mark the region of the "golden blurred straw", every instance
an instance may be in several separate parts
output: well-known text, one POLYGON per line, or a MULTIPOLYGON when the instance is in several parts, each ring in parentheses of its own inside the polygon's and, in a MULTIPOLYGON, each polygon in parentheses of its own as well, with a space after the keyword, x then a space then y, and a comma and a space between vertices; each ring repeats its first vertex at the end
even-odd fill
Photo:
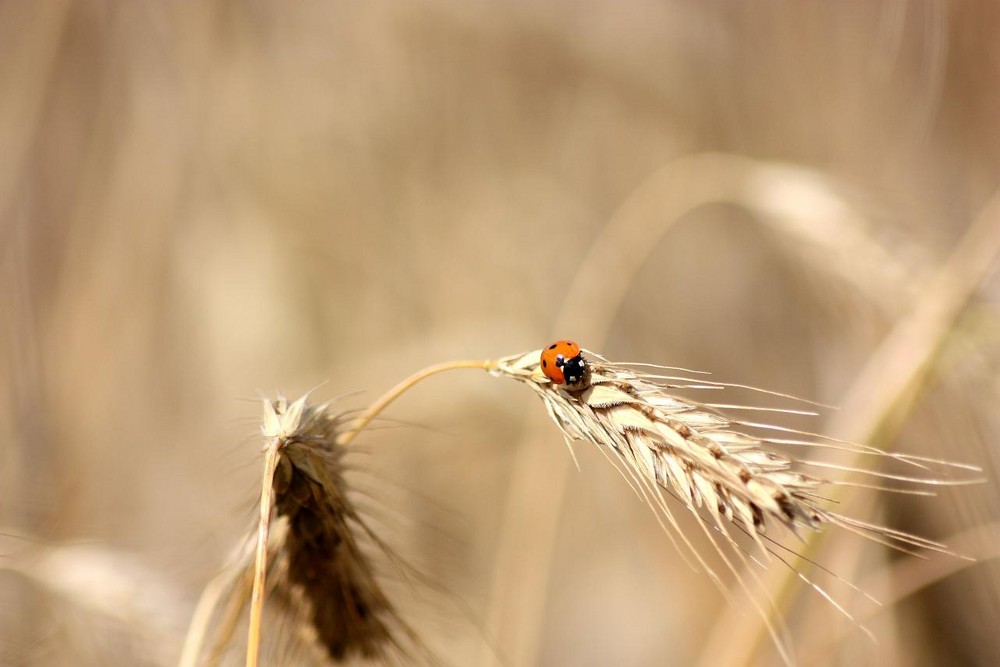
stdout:
MULTIPOLYGON (((977 560, 957 559, 918 559, 914 558, 898 559, 866 575, 859 583, 860 588, 868 590, 885 581, 891 581, 892 585, 887 595, 880 599, 882 606, 875 608, 859 620, 863 621, 880 614, 931 585, 983 562, 1000 559, 1000 522, 991 522, 949 536, 945 542, 959 553, 975 553, 977 560)), ((823 643, 805 656, 801 664, 815 664, 820 656, 829 655, 832 649, 845 639, 846 632, 841 629, 832 630, 826 625, 823 635, 823 643)))
POLYGON ((274 503, 273 481, 279 455, 280 438, 275 438, 266 450, 264 471, 262 479, 262 485, 259 522, 256 546, 253 584, 251 598, 246 663, 246 667, 258 667, 261 635, 261 623, 263 608, 267 559, 267 547, 271 517, 274 503))
POLYGON ((53 74, 66 22, 72 3, 62 0, 57 2, 25 3, 7 3, 0 14, 0 19, 14 19, 6 14, 17 13, 16 22, 20 27, 15 33, 7 28, 6 33, 17 38, 4 45, 0 53, 8 56, 0 59, 0 89, 5 92, 5 103, 0 111, 0 152, 4 157, 6 169, 0 170, 0 211, 9 211, 11 202, 17 190, 29 152, 35 139, 36 129, 44 117, 40 111, 49 93, 49 81, 53 74))
MULTIPOLYGON (((839 420, 832 425, 833 434, 848 440, 865 443, 889 439, 908 413, 926 384, 939 351, 947 339, 955 322, 990 271, 1000 253, 1000 190, 991 198, 974 220, 952 253, 925 288, 912 313, 896 325, 872 357, 848 393, 839 420)), ((700 658, 701 665, 747 664, 766 632, 762 619, 736 618, 740 611, 732 605, 718 617, 700 658)), ((772 568, 766 575, 765 584, 778 607, 789 599, 795 575, 790 569, 772 568)), ((821 533, 808 543, 798 558, 806 556, 825 540, 821 533)))
POLYGON ((178 667, 197 667, 207 633, 211 625, 212 618, 223 597, 228 597, 228 603, 215 634, 217 638, 212 650, 204 662, 208 666, 218 664, 224 646, 235 631, 237 625, 253 583, 253 571, 234 564, 225 568, 208 583, 203 590, 188 627, 178 667))

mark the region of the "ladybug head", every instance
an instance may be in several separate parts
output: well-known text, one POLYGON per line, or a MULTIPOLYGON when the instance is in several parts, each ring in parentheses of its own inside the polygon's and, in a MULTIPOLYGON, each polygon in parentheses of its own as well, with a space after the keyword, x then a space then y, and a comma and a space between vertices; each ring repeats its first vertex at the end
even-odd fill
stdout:
POLYGON ((574 357, 567 359, 560 356, 557 360, 557 364, 561 367, 565 380, 568 389, 581 389, 589 385, 590 375, 590 368, 582 354, 578 354, 574 357))

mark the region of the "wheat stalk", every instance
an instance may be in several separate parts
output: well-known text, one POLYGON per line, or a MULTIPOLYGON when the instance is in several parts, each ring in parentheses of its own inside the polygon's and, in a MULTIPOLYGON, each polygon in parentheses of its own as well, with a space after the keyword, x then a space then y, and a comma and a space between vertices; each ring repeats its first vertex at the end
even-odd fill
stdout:
MULTIPOLYGON (((368 558, 359 545, 361 536, 388 552, 386 545, 367 526, 349 500, 340 462, 347 447, 382 410, 420 381, 448 370, 478 369, 525 384, 537 394, 567 441, 588 441, 600 447, 638 495, 656 512, 659 522, 681 554, 725 591, 723 580, 686 535, 665 495, 671 495, 693 514, 701 530, 756 607, 785 662, 793 662, 762 604, 754 598, 736 562, 763 565, 775 557, 859 627, 864 627, 826 591, 793 566, 782 552, 791 552, 767 532, 777 525, 799 536, 831 524, 908 554, 926 550, 955 555, 941 542, 834 512, 823 499, 825 486, 856 486, 900 493, 931 495, 930 487, 976 483, 977 479, 947 479, 949 471, 979 471, 974 466, 886 451, 760 421, 729 416, 740 411, 816 415, 812 410, 758 407, 696 401, 677 395, 678 391, 716 391, 735 387, 791 399, 775 392, 712 381, 695 371, 642 364, 615 363, 584 349, 589 372, 584 382, 572 387, 553 383, 539 368, 541 349, 494 360, 457 361, 433 365, 401 381, 349 424, 328 405, 311 405, 305 396, 294 402, 265 400, 262 431, 268 439, 256 549, 246 552, 242 566, 210 588, 223 589, 234 581, 243 581, 224 626, 231 629, 248 593, 246 582, 252 577, 247 667, 258 665, 265 593, 303 605, 317 641, 335 662, 352 655, 383 658, 392 647, 404 651, 404 636, 416 648, 421 644, 380 587, 368 558), (790 457, 781 447, 840 452, 888 460, 914 468, 918 472, 906 475, 840 464, 821 457, 790 457), (830 472, 855 473, 876 479, 872 483, 827 478, 830 472), (273 511, 285 522, 278 538, 270 533, 273 511), (749 535, 758 548, 759 556, 738 541, 740 534, 749 535), (282 574, 269 590, 266 581, 270 571, 282 574)), ((185 655, 197 655, 197 648, 185 647, 185 655)))
MULTIPOLYGON (((933 495, 932 487, 978 483, 981 479, 948 479, 950 471, 980 472, 975 466, 892 452, 756 420, 731 417, 731 412, 770 412, 816 416, 813 410, 755 407, 696 401, 676 395, 679 390, 717 391, 733 387, 799 401, 791 396, 746 386, 710 381, 701 372, 643 364, 614 363, 586 349, 589 372, 584 384, 570 387, 552 382, 539 367, 541 349, 494 360, 448 362, 431 366, 408 377, 376 401, 339 438, 345 445, 394 400, 427 377, 450 370, 479 369, 523 383, 539 395, 550 416, 568 441, 583 440, 599 446, 633 489, 656 512, 662 527, 688 562, 700 566, 724 592, 725 585, 680 526, 664 494, 671 495, 693 514, 705 536, 755 605, 785 662, 793 662, 762 604, 754 598, 739 569, 722 545, 745 566, 749 560, 761 566, 776 558, 871 637, 871 633, 823 588, 794 567, 785 554, 792 551, 768 534, 769 526, 781 526, 802 539, 804 530, 815 531, 831 524, 893 549, 916 555, 925 550, 958 556, 940 542, 832 511, 823 494, 830 487, 860 487, 903 494, 933 495), (915 469, 916 473, 907 475, 844 464, 818 457, 790 457, 780 448, 803 448, 892 461, 915 469), (737 541, 738 534, 748 534, 759 549, 760 559, 737 541), (865 482, 829 478, 830 473, 852 473, 876 480, 865 482)), ((846 581, 855 592, 865 593, 846 581)))

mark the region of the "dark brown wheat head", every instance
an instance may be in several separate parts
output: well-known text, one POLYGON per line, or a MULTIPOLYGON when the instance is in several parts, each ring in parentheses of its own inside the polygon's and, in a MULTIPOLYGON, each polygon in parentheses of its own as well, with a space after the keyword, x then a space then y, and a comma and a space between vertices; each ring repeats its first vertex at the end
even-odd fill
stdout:
POLYGON ((345 447, 337 443, 346 419, 329 404, 312 404, 306 395, 295 401, 265 399, 262 431, 267 440, 264 486, 270 488, 273 503, 263 494, 261 526, 252 538, 267 546, 255 552, 249 545, 240 552, 236 564, 223 576, 221 590, 211 594, 211 584, 205 594, 215 599, 202 603, 212 608, 218 600, 228 599, 227 608, 216 621, 215 646, 204 660, 200 658, 202 629, 196 616, 186 649, 188 664, 213 664, 225 647, 248 601, 256 567, 261 570, 261 603, 251 603, 250 624, 251 646, 247 664, 256 664, 260 644, 278 646, 279 659, 304 664, 306 660, 340 663, 359 659, 378 663, 407 662, 424 651, 414 631, 405 623, 380 583, 372 559, 377 551, 398 562, 387 545, 372 530, 355 505, 344 472, 345 447))
POLYGON ((287 520, 288 525, 282 551, 284 582, 308 607, 308 616, 320 642, 335 661, 354 655, 370 658, 383 656, 396 641, 394 632, 402 627, 397 612, 377 581, 371 562, 360 546, 362 540, 385 547, 372 532, 351 501, 342 472, 344 449, 335 443, 343 420, 326 405, 311 405, 304 397, 289 405, 282 399, 265 402, 264 431, 280 437, 279 456, 273 482, 276 515, 287 520))

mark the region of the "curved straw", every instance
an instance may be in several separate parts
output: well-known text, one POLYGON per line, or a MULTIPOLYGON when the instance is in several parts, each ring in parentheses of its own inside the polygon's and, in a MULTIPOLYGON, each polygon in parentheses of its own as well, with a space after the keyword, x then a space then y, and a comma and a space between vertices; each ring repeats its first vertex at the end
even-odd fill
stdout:
MULTIPOLYGON (((590 348, 602 348, 622 301, 655 247, 692 210, 713 203, 738 204, 807 253, 807 264, 825 267, 839 278, 862 289, 889 285, 885 292, 869 293, 870 299, 889 308, 908 289, 907 270, 865 233, 867 221, 834 193, 824 176, 806 169, 723 154, 709 153, 682 158, 655 172, 629 196, 594 241, 562 303, 566 304, 555 320, 561 335, 570 334, 590 348), (876 271, 881 279, 876 281, 866 278, 876 271)), ((511 664, 536 664, 557 526, 569 468, 564 456, 552 454, 556 448, 521 446, 517 450, 498 548, 487 625, 499 637, 511 664)), ((486 664, 496 660, 494 655, 483 653, 479 662, 486 664)), ((545 431, 528 428, 526 433, 545 431)))
MULTIPOLYGON (((22 8, 22 25, 16 34, 18 43, 8 44, 11 53, 20 56, 6 58, 0 61, 0 81, 8 94, 0 120, 0 151, 5 157, 5 168, 0 174, 0 211, 11 211, 35 143, 40 124, 45 117, 43 106, 52 94, 52 80, 57 72, 58 58, 67 22, 74 5, 66 0, 34 4, 22 8)), ((4 235, 11 234, 12 225, 4 225, 1 230, 4 235)))
MULTIPOLYGON (((224 597, 230 596, 230 612, 223 617, 218 635, 227 641, 235 630, 235 626, 251 589, 253 573, 242 567, 230 565, 213 577, 203 590, 189 624, 178 663, 178 667, 198 667, 201 654, 212 617, 224 597), (245 584, 241 589, 239 585, 240 581, 245 584)), ((217 661, 210 657, 204 662, 208 665, 214 665, 217 661)))
MULTIPOLYGON (((891 589, 881 599, 882 606, 876 608, 859 620, 863 621, 872 618, 936 583, 983 562, 1000 560, 1000 522, 990 522, 949 536, 945 541, 951 547, 962 552, 977 552, 977 561, 961 559, 919 559, 913 558, 899 559, 886 564, 877 570, 867 574, 858 585, 863 590, 868 590, 882 582, 889 581, 893 582, 891 589)), ((834 629, 824 627, 823 643, 808 653, 802 661, 804 665, 821 663, 820 656, 829 656, 846 637, 847 632, 842 627, 834 629)))
MULTIPOLYGON (((1000 255, 1000 190, 991 198, 970 226, 950 256, 924 290, 912 313, 895 326, 856 380, 831 428, 833 435, 850 441, 867 442, 887 440, 898 428, 925 386, 939 351, 947 339, 955 322, 1000 255)), ((762 620, 738 615, 737 606, 731 606, 718 617, 700 658, 701 665, 744 664, 750 661, 765 632, 762 620)), ((790 598, 794 582, 792 569, 772 568, 765 576, 766 587, 779 605, 790 598)), ((801 550, 800 559, 808 556, 822 545, 827 533, 820 533, 801 550)), ((844 491, 839 488, 832 497, 835 501, 844 491)))

